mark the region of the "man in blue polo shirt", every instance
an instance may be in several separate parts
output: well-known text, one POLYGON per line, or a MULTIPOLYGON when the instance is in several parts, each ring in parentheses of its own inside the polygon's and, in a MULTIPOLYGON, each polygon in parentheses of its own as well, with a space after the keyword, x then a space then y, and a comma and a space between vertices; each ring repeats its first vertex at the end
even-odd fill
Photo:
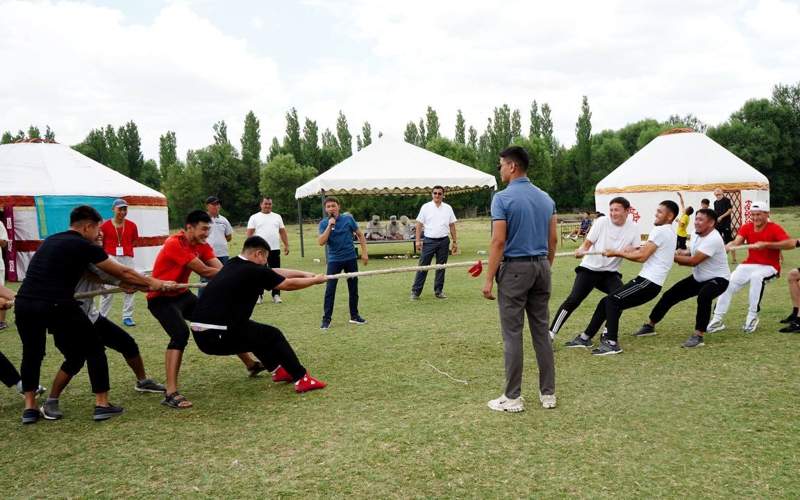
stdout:
MULTIPOLYGON (((368 256, 365 238, 353 217, 348 214, 340 214, 340 207, 338 199, 334 197, 326 197, 324 204, 328 219, 323 219, 319 225, 319 235, 318 242, 320 246, 327 245, 326 251, 327 263, 327 275, 337 274, 343 271, 347 273, 358 271, 357 258, 353 244, 354 234, 361 245, 361 258, 364 265, 368 265, 368 256)), ((330 327, 334 304, 337 285, 339 280, 334 279, 327 282, 324 301, 324 311, 320 329, 326 330, 330 327)), ((347 280, 349 296, 350 323, 361 325, 367 323, 358 313, 358 278, 351 278, 347 280)))
POLYGON ((523 365, 523 337, 524 318, 527 313, 539 371, 539 399, 544 408, 556 407, 554 354, 548 331, 549 315, 548 305, 551 291, 551 265, 554 259, 557 241, 555 204, 548 194, 532 184, 527 176, 529 157, 524 148, 513 146, 501 151, 499 169, 502 181, 507 183, 507 188, 494 196, 491 209, 493 231, 486 280, 482 291, 485 298, 494 300, 493 289, 495 277, 498 285, 498 300, 501 328, 504 344, 506 383, 504 394, 488 403, 489 408, 496 411, 519 412, 524 410, 521 388, 523 365))

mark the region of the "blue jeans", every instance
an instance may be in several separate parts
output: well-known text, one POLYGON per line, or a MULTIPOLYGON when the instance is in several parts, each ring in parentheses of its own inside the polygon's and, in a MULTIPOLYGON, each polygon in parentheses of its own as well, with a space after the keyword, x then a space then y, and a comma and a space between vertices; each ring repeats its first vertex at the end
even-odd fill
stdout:
MULTIPOLYGON (((332 317, 337 285, 340 280, 329 280, 326 284, 323 319, 330 321, 332 317)), ((351 319, 359 316, 358 309, 358 278, 351 278, 347 280, 349 299, 349 306, 351 319)), ((331 275, 340 273, 342 271, 349 273, 358 271, 357 259, 356 258, 347 261, 335 262, 328 262, 327 267, 326 274, 331 275)))

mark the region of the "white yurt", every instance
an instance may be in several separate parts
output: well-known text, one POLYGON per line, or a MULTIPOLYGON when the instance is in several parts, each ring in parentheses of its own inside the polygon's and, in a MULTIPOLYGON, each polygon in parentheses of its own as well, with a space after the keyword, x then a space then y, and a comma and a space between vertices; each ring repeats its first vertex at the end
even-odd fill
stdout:
POLYGON ((135 266, 140 271, 150 270, 157 254, 169 233, 166 197, 161 193, 135 181, 79 153, 66 145, 40 141, 0 145, 0 208, 3 212, 3 222, 9 234, 10 245, 4 255, 7 260, 6 268, 9 281, 21 281, 34 252, 47 236, 66 230, 69 225, 69 213, 74 207, 84 204, 94 206, 105 219, 112 216, 111 205, 116 198, 124 198, 129 204, 128 219, 137 224, 140 237, 135 249, 135 266))
POLYGON ((640 224, 642 233, 650 233, 657 205, 664 200, 672 200, 679 204, 678 191, 682 194, 686 205, 698 209, 702 198, 709 199, 713 205, 714 200, 713 191, 720 187, 733 204, 732 226, 735 231, 742 223, 750 220, 749 208, 753 201, 769 201, 769 180, 765 176, 707 136, 689 129, 673 129, 656 138, 613 171, 598 183, 595 190, 596 210, 605 213, 612 198, 622 196, 630 200, 632 217, 640 224))

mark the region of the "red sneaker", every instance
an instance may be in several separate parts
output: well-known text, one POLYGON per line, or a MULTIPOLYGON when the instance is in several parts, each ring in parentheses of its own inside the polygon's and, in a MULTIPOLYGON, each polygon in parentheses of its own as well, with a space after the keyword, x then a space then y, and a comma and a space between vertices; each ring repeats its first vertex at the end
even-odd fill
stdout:
POLYGON ((272 375, 272 382, 292 382, 293 378, 283 367, 279 365, 272 375))
POLYGON ((318 389, 323 389, 327 384, 310 376, 307 372, 299 381, 295 382, 295 392, 300 393, 318 389))

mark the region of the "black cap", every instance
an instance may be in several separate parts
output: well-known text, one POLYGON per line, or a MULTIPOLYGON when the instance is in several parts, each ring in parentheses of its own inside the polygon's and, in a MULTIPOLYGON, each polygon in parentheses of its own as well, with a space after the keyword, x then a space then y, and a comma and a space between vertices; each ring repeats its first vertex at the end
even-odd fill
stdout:
POLYGON ((214 196, 209 196, 206 200, 206 204, 220 204, 220 201, 218 197, 214 196))

